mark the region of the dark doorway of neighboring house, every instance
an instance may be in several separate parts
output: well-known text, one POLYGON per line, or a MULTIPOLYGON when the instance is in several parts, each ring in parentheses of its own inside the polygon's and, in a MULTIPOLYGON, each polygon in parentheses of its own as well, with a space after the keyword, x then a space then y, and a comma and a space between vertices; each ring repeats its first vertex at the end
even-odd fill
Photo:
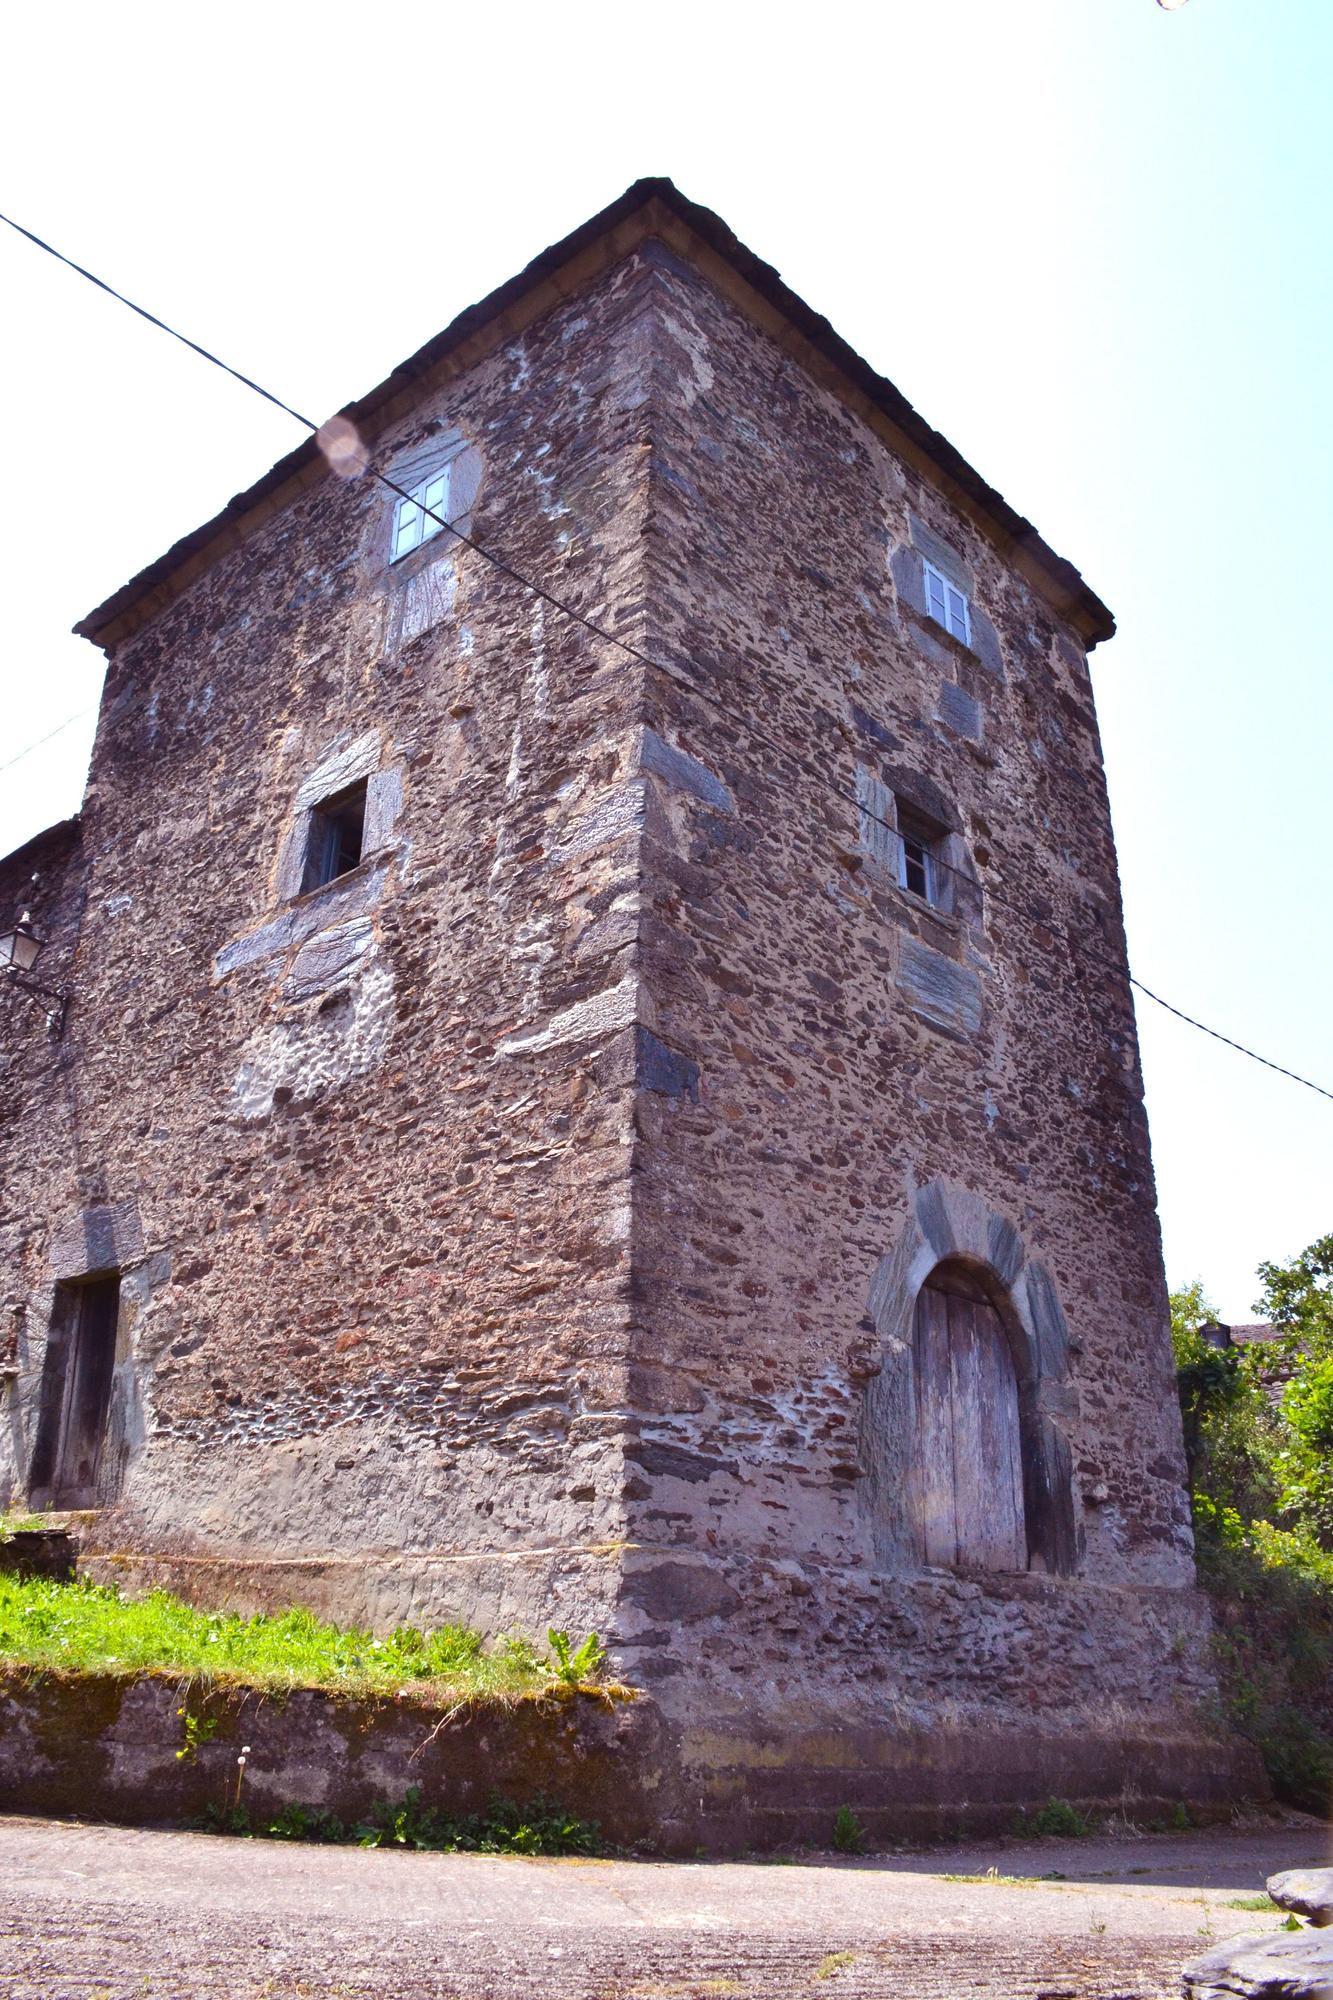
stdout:
POLYGON ((59 1285, 44 1368, 38 1429, 29 1482, 30 1504, 58 1508, 88 1507, 96 1505, 111 1396, 119 1307, 120 1279, 113 1274, 59 1285))
POLYGON ((918 1556, 928 1564, 1008 1571, 1028 1568, 1019 1390, 1009 1340, 998 1311, 973 1273, 947 1265, 936 1270, 918 1295, 914 1329, 914 1388, 916 1432, 911 1502, 918 1556))

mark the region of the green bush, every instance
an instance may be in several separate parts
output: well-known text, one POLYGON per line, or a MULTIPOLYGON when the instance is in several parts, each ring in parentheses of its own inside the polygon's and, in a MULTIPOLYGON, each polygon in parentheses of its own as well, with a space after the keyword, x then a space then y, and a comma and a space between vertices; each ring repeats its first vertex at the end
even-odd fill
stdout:
POLYGON ((1206 1494, 1195 1493, 1196 1548, 1200 1579, 1213 1601, 1220 1677, 1230 1720, 1259 1750, 1277 1795, 1302 1809, 1327 1817, 1333 1793, 1333 1557, 1307 1532, 1288 1530, 1263 1521, 1244 1521, 1234 1509, 1218 1508, 1206 1494))
POLYGON ((866 1838, 864 1829, 850 1807, 843 1805, 838 1808, 834 1819, 831 1837, 832 1846, 838 1852, 848 1854, 859 1854, 864 1851, 866 1838))
POLYGON ((1333 1796, 1333 1239, 1330 1235, 1286 1265, 1261 1265, 1264 1292, 1256 1307, 1280 1331, 1277 1340, 1241 1350, 1216 1350, 1200 1337, 1199 1326, 1214 1315, 1198 1283, 1172 1295, 1172 1332, 1190 1478, 1199 1576, 1213 1602, 1219 1675, 1229 1720, 1257 1746, 1278 1796, 1305 1809, 1327 1816, 1333 1796))
POLYGON ((1086 1838, 1096 1830, 1096 1821, 1081 1812, 1068 1801, 1052 1798, 1042 1807, 1033 1813, 1020 1813, 1014 1829, 1017 1834, 1029 1836, 1068 1838, 1086 1838))

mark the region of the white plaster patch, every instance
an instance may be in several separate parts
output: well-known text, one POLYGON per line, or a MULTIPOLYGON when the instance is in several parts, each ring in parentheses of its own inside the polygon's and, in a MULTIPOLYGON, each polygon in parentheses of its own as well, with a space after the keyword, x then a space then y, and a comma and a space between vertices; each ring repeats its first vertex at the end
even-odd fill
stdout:
MULTIPOLYGON (((549 715, 551 707, 550 679, 545 660, 544 643, 544 605, 538 601, 534 609, 531 631, 532 659, 524 678, 516 715, 505 782, 505 803, 512 804, 521 794, 526 755, 526 726, 529 717, 543 719, 549 715)), ((503 903, 500 884, 509 865, 513 847, 511 822, 506 816, 499 826, 494 857, 489 877, 489 893, 503 903)))
POLYGON ((515 929, 512 955, 515 960, 526 964, 525 1006, 535 1008, 539 995, 542 972, 556 954, 556 944, 551 935, 553 920, 549 914, 540 914, 520 923, 515 929))
POLYGON ((539 491, 538 504, 543 515, 549 521, 557 520, 571 512, 567 505, 554 496, 553 490, 555 483, 554 475, 531 465, 525 468, 523 477, 536 485, 539 491))
POLYGON ((633 1209, 631 1203, 624 1203, 611 1207, 605 1214, 603 1220, 603 1239, 606 1244, 628 1243, 631 1237, 633 1221, 633 1209))
POLYGON ((300 1019, 276 1023, 254 1034, 246 1045, 232 1089, 233 1103, 247 1121, 269 1115, 276 1090, 284 1089, 300 1100, 341 1085, 377 1066, 386 1051, 396 1017, 393 976, 388 967, 377 961, 370 964, 351 982, 345 997, 300 1019))
POLYGON ((668 314, 663 315, 663 324, 680 344, 688 357, 694 384, 680 383, 687 404, 691 404, 697 395, 709 393, 714 386, 715 372, 706 356, 706 337, 701 330, 688 325, 668 314))

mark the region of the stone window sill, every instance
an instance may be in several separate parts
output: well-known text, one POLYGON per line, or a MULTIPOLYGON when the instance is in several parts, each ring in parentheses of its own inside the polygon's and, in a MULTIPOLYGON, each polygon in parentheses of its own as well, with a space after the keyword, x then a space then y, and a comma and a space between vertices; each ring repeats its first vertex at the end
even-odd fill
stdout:
POLYGON ((933 640, 945 642, 950 650, 962 660, 978 667, 984 667, 980 654, 969 644, 961 640, 929 613, 912 607, 918 622, 933 640))
POLYGON ((328 898, 346 889, 369 879, 396 852, 392 846, 383 846, 368 854, 363 855, 356 865, 307 891, 297 893, 289 899, 287 907, 294 909, 316 906, 321 898, 328 898))
POLYGON ((959 936, 969 927, 963 918, 954 911, 947 910, 923 897, 899 883, 890 881, 887 885, 895 896, 910 909, 935 921, 951 933, 959 936))

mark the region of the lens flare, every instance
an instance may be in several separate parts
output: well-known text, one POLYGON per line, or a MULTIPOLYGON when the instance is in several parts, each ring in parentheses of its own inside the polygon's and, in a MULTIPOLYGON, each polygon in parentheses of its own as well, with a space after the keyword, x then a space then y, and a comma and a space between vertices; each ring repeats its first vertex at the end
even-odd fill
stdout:
POLYGON ((336 416, 327 421, 316 434, 316 439, 332 471, 341 478, 354 479, 364 472, 369 461, 369 453, 354 424, 342 417, 336 416))

